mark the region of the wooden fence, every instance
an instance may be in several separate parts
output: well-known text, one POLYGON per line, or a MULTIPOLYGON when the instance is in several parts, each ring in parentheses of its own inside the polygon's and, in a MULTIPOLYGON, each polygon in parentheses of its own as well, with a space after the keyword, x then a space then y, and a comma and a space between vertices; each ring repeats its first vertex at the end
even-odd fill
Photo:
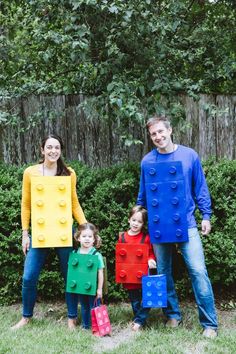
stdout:
MULTIPOLYGON (((143 155, 150 150, 151 146, 144 127, 130 122, 126 132, 144 144, 135 144, 128 147, 121 138, 120 123, 95 117, 86 117, 79 105, 84 99, 79 95, 59 95, 55 96, 39 95, 7 101, 0 101, 1 112, 12 112, 11 124, 4 123, 0 124, 0 160, 10 164, 22 164, 37 161, 40 156, 39 140, 49 132, 55 132, 61 136, 66 144, 64 154, 68 160, 79 160, 91 166, 105 166, 126 161, 140 161, 143 155)), ((230 159, 236 159, 236 96, 208 95, 201 95, 198 103, 188 96, 181 96, 179 100, 183 103, 186 114, 186 120, 174 129, 174 141, 194 148, 203 160, 211 156, 219 158, 226 157, 230 159)))

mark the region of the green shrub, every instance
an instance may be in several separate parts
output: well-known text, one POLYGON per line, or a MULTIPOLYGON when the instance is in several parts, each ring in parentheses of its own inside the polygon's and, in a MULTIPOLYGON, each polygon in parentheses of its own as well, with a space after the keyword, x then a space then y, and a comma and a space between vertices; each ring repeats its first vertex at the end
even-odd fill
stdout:
MULTIPOLYGON (((126 294, 119 285, 115 284, 114 277, 115 262, 114 251, 119 232, 128 228, 128 211, 135 202, 138 190, 139 178, 139 165, 131 163, 100 169, 92 169, 77 162, 69 163, 76 171, 78 182, 78 195, 87 219, 99 227, 102 240, 101 252, 107 257, 109 288, 108 300, 114 302, 125 298, 126 294)), ((218 162, 211 160, 206 162, 204 166, 212 199, 214 214, 212 220, 212 231, 210 235, 203 238, 207 267, 213 284, 222 288, 230 286, 235 283, 236 275, 235 227, 236 221, 235 213, 236 207, 236 192, 235 187, 236 161, 223 160, 218 162)), ((0 164, 0 301, 1 305, 21 300, 21 281, 24 258, 21 248, 20 207, 22 174, 25 166, 21 168, 0 164)), ((64 286, 59 270, 59 265, 54 250, 50 250, 48 258, 40 278, 38 290, 39 298, 52 300, 64 298, 64 286)), ((178 291, 183 296, 189 293, 190 288, 185 265, 180 255, 177 251, 174 256, 174 271, 178 291)))
POLYGON ((236 249, 235 245, 236 237, 236 186, 235 182, 236 170, 236 160, 230 161, 225 159, 218 162, 211 160, 207 161, 204 165, 204 169, 206 174, 209 188, 211 193, 213 210, 214 212, 212 219, 212 231, 209 236, 203 238, 206 260, 210 276, 213 282, 224 285, 229 285, 234 283, 236 278, 236 249))

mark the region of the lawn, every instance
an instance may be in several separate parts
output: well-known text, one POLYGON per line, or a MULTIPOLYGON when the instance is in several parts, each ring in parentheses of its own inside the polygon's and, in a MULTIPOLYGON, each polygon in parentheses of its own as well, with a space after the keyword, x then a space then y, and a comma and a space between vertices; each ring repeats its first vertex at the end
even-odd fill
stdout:
POLYGON ((82 354, 103 353, 142 354, 146 353, 181 354, 199 353, 230 354, 236 353, 236 309, 224 310, 221 308, 218 309, 220 328, 218 337, 213 340, 205 338, 201 336, 201 328, 198 323, 196 307, 193 303, 182 303, 181 306, 183 314, 183 324, 177 330, 166 329, 164 325, 164 318, 160 309, 152 309, 147 328, 139 333, 133 333, 130 329, 130 323, 132 315, 129 304, 125 304, 109 305, 109 312, 113 331, 111 337, 96 338, 91 335, 90 331, 81 330, 80 325, 76 331, 71 331, 67 329, 66 309, 64 304, 59 303, 53 304, 37 303, 34 319, 29 325, 17 331, 13 331, 9 328, 20 319, 21 305, 16 305, 0 307, 0 316, 1 320, 0 331, 0 354, 12 353, 23 354, 82 354))

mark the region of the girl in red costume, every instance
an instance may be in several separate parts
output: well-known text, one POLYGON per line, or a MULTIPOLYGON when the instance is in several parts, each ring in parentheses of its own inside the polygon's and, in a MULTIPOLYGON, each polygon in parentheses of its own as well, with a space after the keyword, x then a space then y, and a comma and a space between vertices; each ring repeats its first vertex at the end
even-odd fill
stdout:
MULTIPOLYGON (((136 206, 131 209, 129 216, 129 221, 130 229, 120 235, 118 242, 121 243, 123 242, 131 244, 139 244, 141 243, 148 244, 149 248, 148 263, 148 267, 151 269, 156 268, 156 264, 155 257, 152 246, 150 240, 149 235, 145 233, 145 226, 147 219, 147 213, 146 209, 141 206, 136 206)), ((128 290, 129 296, 133 311, 134 315, 132 326, 132 330, 138 331, 145 325, 148 314, 151 308, 142 308, 142 284, 130 284, 124 283, 123 287, 128 290)))

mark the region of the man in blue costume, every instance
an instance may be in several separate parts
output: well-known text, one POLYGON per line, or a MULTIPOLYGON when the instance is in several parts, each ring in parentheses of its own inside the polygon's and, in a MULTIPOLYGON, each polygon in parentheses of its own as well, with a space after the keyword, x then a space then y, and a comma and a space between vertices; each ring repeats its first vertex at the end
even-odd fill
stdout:
POLYGON ((162 309, 167 318, 166 327, 176 328, 181 322, 181 315, 172 275, 172 245, 177 243, 182 254, 190 276, 199 314, 199 321, 203 328, 203 333, 205 337, 213 338, 217 336, 217 319, 212 288, 206 269, 203 250, 194 215, 196 204, 202 215, 201 231, 203 235, 208 235, 211 229, 210 219, 211 213, 211 201, 206 181, 198 154, 193 149, 180 145, 174 144, 171 137, 172 131, 170 121, 165 117, 154 117, 148 120, 147 127, 152 141, 156 147, 144 157, 141 163, 141 170, 140 185, 137 204, 146 207, 148 211, 148 223, 150 236, 157 260, 158 274, 167 274, 167 308, 162 309))

